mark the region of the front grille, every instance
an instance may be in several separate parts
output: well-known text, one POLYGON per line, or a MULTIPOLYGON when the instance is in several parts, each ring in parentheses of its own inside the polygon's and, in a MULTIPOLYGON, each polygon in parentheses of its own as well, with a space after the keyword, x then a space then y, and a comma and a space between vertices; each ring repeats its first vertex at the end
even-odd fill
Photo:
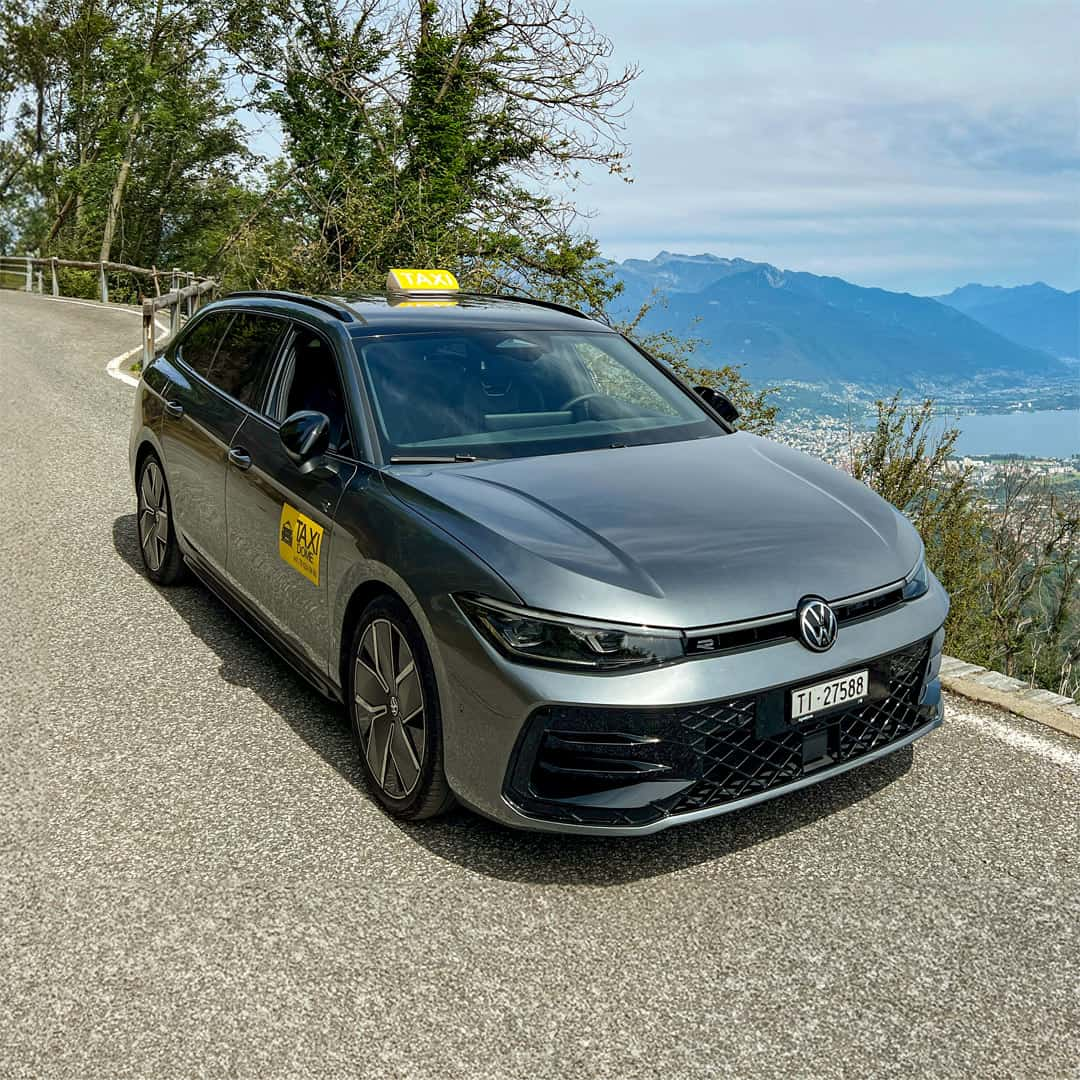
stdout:
POLYGON ((725 703, 721 711, 708 710, 707 715, 680 720, 681 727, 691 738, 689 744, 700 759, 701 775, 696 784, 664 809, 671 814, 704 808, 758 793, 802 776, 803 756, 803 731, 793 728, 774 736, 764 738, 758 737, 755 720, 757 699, 750 697, 725 703))
POLYGON ((508 779, 508 796, 527 813, 563 822, 620 825, 645 825, 663 817, 709 808, 784 786, 826 766, 850 761, 906 736, 928 720, 917 706, 930 644, 926 641, 871 662, 871 698, 858 707, 793 725, 784 718, 789 686, 769 692, 674 709, 629 709, 546 707, 534 712, 508 779))
POLYGON ((903 584, 868 599, 853 601, 837 601, 833 605, 838 621, 842 626, 869 616, 878 614, 898 605, 903 602, 903 584))
MULTIPOLYGON (((687 632, 686 652, 688 656, 704 655, 756 647, 799 638, 797 618, 793 614, 778 621, 726 630, 722 627, 703 633, 691 630, 687 632)), ((841 627, 889 610, 904 601, 902 585, 867 599, 850 601, 836 601, 832 605, 841 627)))

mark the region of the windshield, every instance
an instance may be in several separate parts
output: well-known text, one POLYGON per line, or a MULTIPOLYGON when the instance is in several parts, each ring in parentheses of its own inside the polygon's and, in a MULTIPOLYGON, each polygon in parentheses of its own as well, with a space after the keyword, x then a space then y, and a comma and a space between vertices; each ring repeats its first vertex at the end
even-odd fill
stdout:
POLYGON ((482 330, 400 336, 356 345, 361 369, 370 394, 383 454, 388 459, 508 458, 703 438, 724 434, 724 430, 700 406, 621 336, 605 332, 482 330))

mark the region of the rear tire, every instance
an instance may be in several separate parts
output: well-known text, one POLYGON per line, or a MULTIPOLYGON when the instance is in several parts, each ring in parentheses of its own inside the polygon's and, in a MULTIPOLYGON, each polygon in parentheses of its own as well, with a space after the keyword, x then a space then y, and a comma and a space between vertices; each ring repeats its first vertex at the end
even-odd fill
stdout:
POLYGON ((446 812, 456 801, 445 777, 441 715, 432 664, 420 631, 404 604, 392 596, 381 596, 372 601, 362 613, 353 632, 349 656, 347 683, 349 714, 361 764, 373 792, 384 807, 397 818, 415 820, 433 817, 446 812))
POLYGON ((177 540, 171 509, 171 502, 163 467, 156 453, 150 452, 143 459, 139 467, 136 482, 138 509, 136 519, 136 526, 141 558, 147 576, 158 585, 169 586, 180 582, 186 577, 186 570, 177 540))

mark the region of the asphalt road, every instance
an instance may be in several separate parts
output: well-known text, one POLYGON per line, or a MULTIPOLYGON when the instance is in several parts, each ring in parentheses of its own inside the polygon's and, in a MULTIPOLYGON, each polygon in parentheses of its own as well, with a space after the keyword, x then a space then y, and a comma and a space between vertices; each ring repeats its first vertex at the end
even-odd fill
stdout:
POLYGON ((460 812, 442 822, 402 827, 381 814, 363 788, 342 713, 325 703, 198 587, 159 592, 139 574, 126 456, 131 390, 104 374, 108 359, 138 342, 138 317, 129 313, 0 292, 0 609, 3 613, 0 725, 0 1077, 746 1077, 1064 1077, 1080 1075, 1080 744, 1030 724, 950 699, 946 726, 911 751, 743 813, 641 839, 599 841, 515 834, 460 812))

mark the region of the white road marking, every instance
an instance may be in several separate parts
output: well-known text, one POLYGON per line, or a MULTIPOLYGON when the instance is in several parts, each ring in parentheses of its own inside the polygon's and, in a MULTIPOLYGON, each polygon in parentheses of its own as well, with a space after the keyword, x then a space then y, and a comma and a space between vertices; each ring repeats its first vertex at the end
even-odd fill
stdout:
POLYGON ((1032 754, 1075 773, 1080 774, 1080 750, 1073 750, 1042 737, 1018 730, 1007 722, 965 712, 958 711, 954 708, 946 710, 946 724, 961 723, 974 728, 1012 747, 1032 754))
MULTIPOLYGON (((129 386, 138 387, 139 379, 130 373, 128 369, 134 357, 143 350, 140 345, 108 361, 106 368, 108 374, 129 386)), ((167 334, 170 327, 163 326, 159 320, 155 319, 155 324, 158 329, 167 334)))
POLYGON ((126 305, 114 304, 103 304, 99 301, 92 301, 63 297, 54 297, 50 295, 34 294, 39 296, 39 298, 53 302, 90 307, 100 311, 122 312, 142 316, 141 308, 126 305))
POLYGON ((106 370, 108 374, 129 386, 138 387, 139 380, 124 368, 128 366, 136 355, 141 352, 141 345, 115 357, 107 363, 106 370))
MULTIPOLYGON (((139 382, 138 378, 134 376, 127 370, 136 354, 141 352, 142 346, 140 345, 110 360, 105 368, 109 375, 132 387, 137 387, 139 382)), ((163 333, 167 333, 169 328, 163 326, 155 319, 155 324, 163 333)))

